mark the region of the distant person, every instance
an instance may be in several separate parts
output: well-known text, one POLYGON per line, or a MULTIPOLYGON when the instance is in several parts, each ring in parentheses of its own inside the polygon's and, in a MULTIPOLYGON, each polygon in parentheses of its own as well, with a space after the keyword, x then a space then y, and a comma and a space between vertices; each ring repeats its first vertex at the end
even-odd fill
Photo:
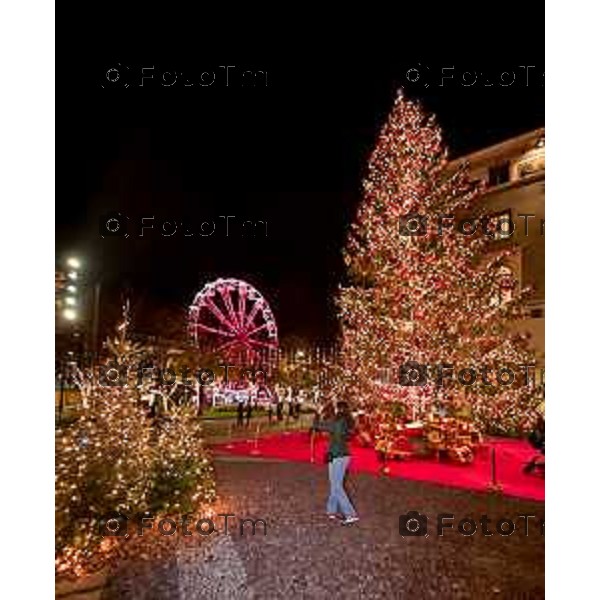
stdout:
POLYGON ((283 419, 283 401, 279 398, 278 398, 276 407, 277 419, 280 423, 283 419))
POLYGON ((314 386, 313 393, 313 403, 316 407, 317 406, 319 405, 320 395, 319 387, 318 386, 314 386))
POLYGON ((327 506, 327 514, 330 519, 338 519, 341 512, 343 525, 348 525, 360 520, 344 489, 344 479, 350 460, 348 441, 354 428, 354 423, 347 403, 342 401, 337 403, 337 409, 335 414, 331 414, 330 409, 322 414, 323 420, 317 420, 312 426, 314 430, 328 432, 330 436, 330 441, 326 459, 328 463, 330 490, 327 506))
POLYGON ((252 415, 252 403, 250 399, 250 397, 247 401, 246 408, 246 427, 249 427, 250 422, 252 415))
POLYGON ((525 473, 532 473, 537 468, 545 469, 545 464, 544 460, 545 456, 545 419, 540 416, 533 430, 528 437, 529 443, 540 453, 536 455, 525 465, 524 470, 525 473))
POLYGON ((152 389, 149 393, 150 397, 150 415, 154 418, 159 417, 163 411, 161 410, 162 404, 162 397, 160 393, 156 390, 152 389))
POLYGON ((237 410, 237 426, 241 428, 243 426, 244 418, 244 406, 243 402, 240 400, 238 401, 237 410))
POLYGON ((300 415, 300 403, 298 398, 296 398, 294 402, 293 411, 294 419, 298 420, 300 415))
POLYGON ((269 399, 269 411, 268 415, 269 419, 269 424, 271 424, 275 412, 276 415, 277 410, 277 406, 279 401, 277 388, 275 388, 272 393, 269 399))
POLYGON ((286 392, 285 399, 287 403, 288 407, 287 414, 285 418, 286 425, 288 424, 293 415, 294 391, 290 384, 286 392))
POLYGON ((269 400, 268 405, 268 413, 267 411, 268 417, 268 422, 270 426, 272 424, 273 416, 273 401, 271 400, 269 400))
POLYGON ((200 386, 199 394, 198 392, 195 396, 195 398, 197 405, 197 416, 201 416, 203 414, 203 410, 206 402, 206 398, 205 391, 203 386, 200 386))

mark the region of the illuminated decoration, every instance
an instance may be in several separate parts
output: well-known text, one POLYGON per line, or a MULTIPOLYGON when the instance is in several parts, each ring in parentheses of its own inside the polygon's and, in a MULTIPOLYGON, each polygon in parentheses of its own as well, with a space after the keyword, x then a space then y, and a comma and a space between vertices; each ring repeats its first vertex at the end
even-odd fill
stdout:
POLYGON ((489 231, 494 231, 494 240, 504 240, 510 238, 514 231, 514 225, 512 221, 512 217, 510 209, 500 213, 489 216, 489 219, 487 227, 489 231))
POLYGON ((371 413, 382 406, 403 403, 406 414, 417 420, 442 407, 451 405, 454 398, 464 398, 479 429, 500 432, 518 431, 536 421, 539 391, 524 383, 525 371, 517 366, 536 363, 526 334, 515 333, 510 322, 526 316, 524 300, 529 291, 512 289, 498 302, 499 292, 507 291, 506 273, 498 270, 516 250, 509 239, 499 252, 492 236, 462 234, 456 226, 439 231, 437 215, 480 215, 483 184, 470 180, 466 163, 453 172, 448 171, 447 150, 442 143, 442 133, 433 116, 427 115, 420 106, 399 94, 369 161, 362 200, 344 251, 349 283, 339 290, 337 302, 342 331, 342 349, 336 391, 371 413), (470 386, 459 382, 457 372, 473 366, 479 374, 486 367, 494 374, 506 366, 517 375, 513 385, 503 385, 492 376, 478 376, 470 386), (400 379, 400 368, 410 361, 424 366, 428 379, 425 385, 408 385, 400 379), (401 219, 414 213, 427 217, 416 236, 400 232, 401 219), (442 363, 453 364, 454 374, 439 384, 436 376, 442 363), (397 374, 392 382, 381 377, 385 371, 397 374))
MULTIPOLYGON (((168 539, 156 533, 149 533, 146 544, 131 541, 137 536, 101 537, 100 530, 103 518, 118 512, 128 516, 131 525, 136 514, 148 512, 158 520, 167 517, 179 522, 184 514, 202 516, 216 498, 213 466, 202 439, 202 425, 191 406, 180 406, 163 415, 151 415, 146 404, 141 399, 153 384, 144 382, 125 386, 99 385, 92 372, 77 371, 76 378, 84 398, 81 413, 74 422, 64 424, 56 430, 55 455, 55 569, 57 574, 80 576, 98 569, 113 557, 154 557, 168 551, 168 539)), ((113 356, 109 364, 132 364, 144 355, 144 347, 129 340, 129 305, 127 301, 115 338, 106 343, 113 356)))
POLYGON ((79 304, 79 300, 77 297, 77 287, 74 283, 79 277, 79 270, 81 266, 81 261, 74 257, 69 257, 65 262, 70 271, 66 274, 62 271, 57 271, 55 277, 55 308, 62 313, 62 317, 67 321, 74 321, 78 319, 79 315, 75 309, 79 304))
POLYGON ((512 269, 506 265, 500 265, 497 270, 498 293, 497 297, 497 303, 504 304, 508 303, 512 299, 515 287, 516 287, 516 281, 512 269))
POLYGON ((265 298, 251 285, 241 280, 221 278, 206 285, 196 296, 189 310, 188 329, 194 343, 204 350, 208 350, 237 364, 272 363, 277 357, 278 337, 277 328, 274 316, 265 298))

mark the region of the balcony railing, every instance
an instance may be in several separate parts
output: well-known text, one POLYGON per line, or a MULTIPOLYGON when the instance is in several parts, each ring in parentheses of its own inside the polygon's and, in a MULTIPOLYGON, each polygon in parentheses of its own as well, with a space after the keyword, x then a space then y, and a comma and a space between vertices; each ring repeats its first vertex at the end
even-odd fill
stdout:
POLYGON ((541 319, 545 318, 545 301, 536 301, 527 304, 527 311, 530 319, 541 319))

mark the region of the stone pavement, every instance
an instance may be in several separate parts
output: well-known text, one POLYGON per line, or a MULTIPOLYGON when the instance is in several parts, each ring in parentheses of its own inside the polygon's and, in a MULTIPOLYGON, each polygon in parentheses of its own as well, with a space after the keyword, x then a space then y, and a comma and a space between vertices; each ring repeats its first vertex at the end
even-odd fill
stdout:
POLYGON ((243 517, 264 518, 268 524, 267 535, 231 535, 245 569, 247 587, 255 598, 544 598, 544 539, 540 532, 540 523, 544 516, 544 504, 519 501, 395 479, 380 478, 367 474, 351 474, 347 486, 362 520, 347 528, 331 521, 324 514, 327 487, 326 468, 301 463, 251 462, 220 459, 216 463, 219 493, 230 500, 229 511, 243 517), (399 514, 414 510, 428 516, 428 537, 402 537, 399 533, 399 514), (495 534, 486 538, 479 529, 472 537, 464 536, 457 531, 459 520, 471 516, 478 522, 484 513, 491 519, 488 529, 495 534), (436 535, 436 515, 443 512, 455 514, 454 529, 445 529, 443 538, 436 535), (501 517, 511 518, 517 526, 513 534, 503 537, 496 532, 496 522, 501 517), (529 535, 525 536, 525 519, 518 514, 536 515, 529 522, 529 535))
MULTIPOLYGON (((197 598, 267 599, 288 598, 318 599, 357 598, 519 599, 544 597, 544 539, 540 532, 540 520, 544 518, 544 504, 473 493, 416 482, 376 477, 369 474, 351 474, 347 487, 361 517, 361 521, 347 528, 329 520, 324 513, 327 490, 327 471, 322 465, 269 461, 244 457, 221 457, 215 460, 221 512, 235 513, 228 521, 230 534, 213 534, 209 541, 176 558, 173 563, 137 573, 130 569, 113 578, 102 598, 191 600, 197 598), (415 509, 428 517, 428 537, 402 537, 399 532, 399 515, 415 509), (437 513, 454 513, 454 529, 445 529, 443 538, 436 535, 437 513), (259 523, 254 536, 247 524, 244 535, 240 535, 239 518, 263 518, 267 523, 267 535, 259 523), (464 536, 457 531, 459 520, 472 516, 479 525, 473 536, 464 536), (496 520, 505 516, 515 522, 516 530, 510 536, 500 536, 496 530, 496 520), (479 522, 483 513, 489 516, 491 537, 484 536, 479 522), (525 535, 525 520, 519 514, 530 514, 528 535, 525 535)), ((224 519, 215 516, 215 525, 222 530, 224 519)))

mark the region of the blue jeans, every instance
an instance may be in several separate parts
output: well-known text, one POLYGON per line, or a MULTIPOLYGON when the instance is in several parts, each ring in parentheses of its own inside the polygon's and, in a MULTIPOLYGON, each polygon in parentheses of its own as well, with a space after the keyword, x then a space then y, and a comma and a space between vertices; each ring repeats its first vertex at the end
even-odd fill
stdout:
POLYGON ((330 493, 327 505, 327 512, 330 514, 341 512, 345 517, 356 516, 356 512, 347 495, 343 486, 345 473, 350 461, 350 456, 335 458, 328 464, 330 487, 330 493))

